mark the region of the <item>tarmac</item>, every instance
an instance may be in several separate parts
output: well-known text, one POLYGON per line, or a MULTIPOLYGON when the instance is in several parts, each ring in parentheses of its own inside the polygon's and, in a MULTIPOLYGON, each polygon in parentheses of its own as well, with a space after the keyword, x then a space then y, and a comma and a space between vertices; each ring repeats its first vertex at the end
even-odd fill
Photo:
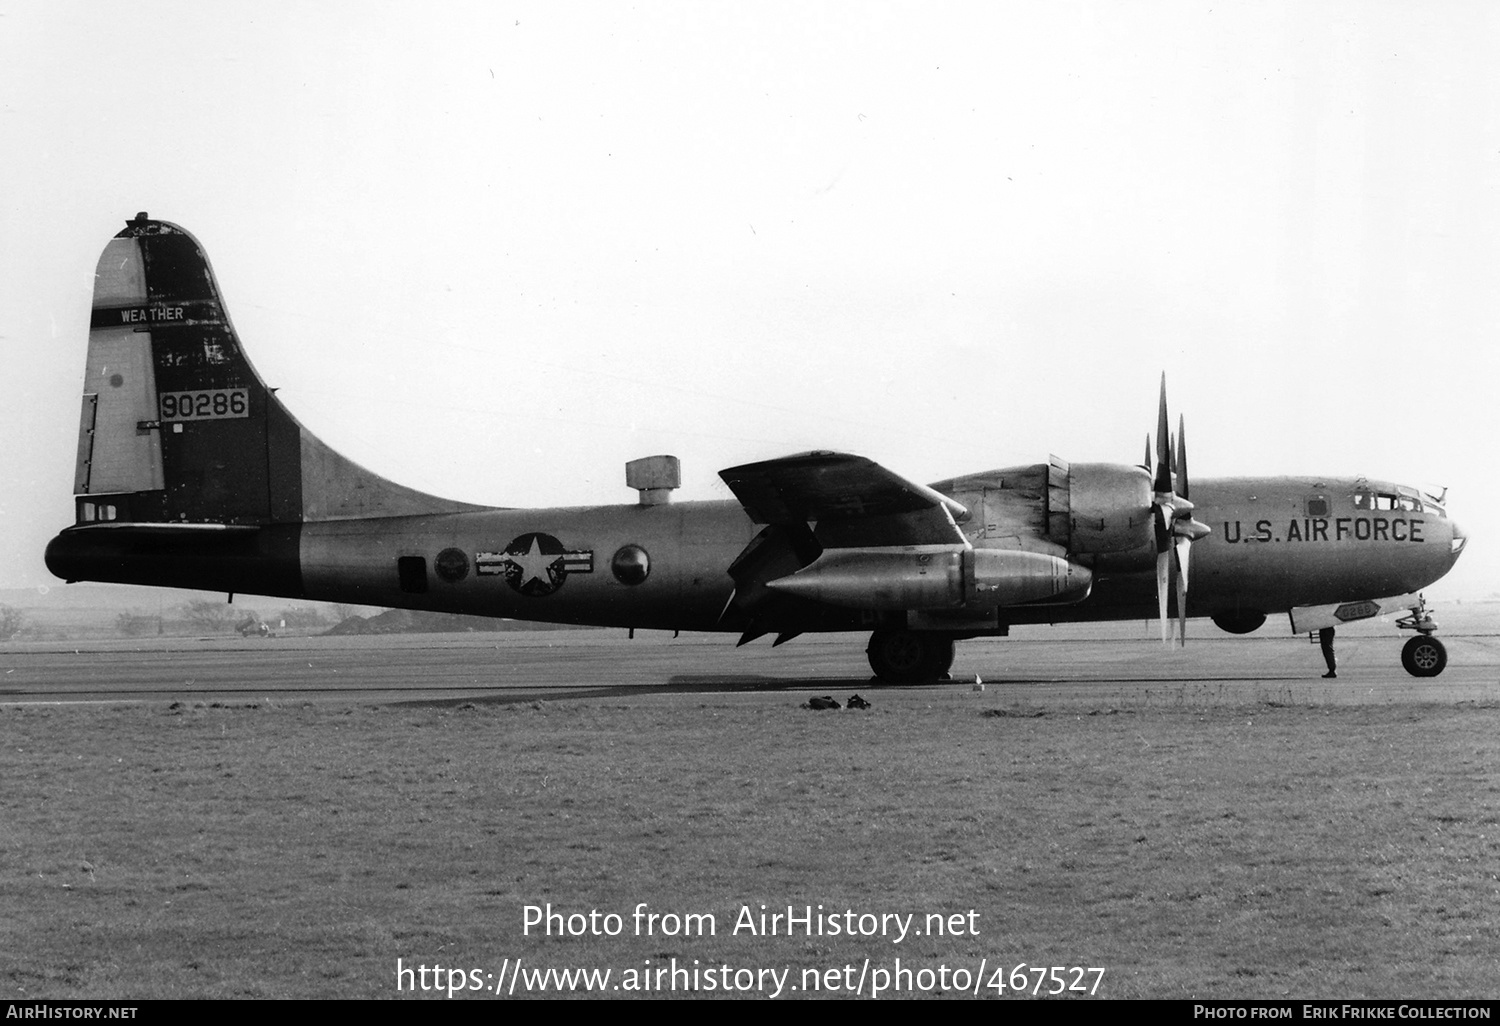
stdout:
MULTIPOLYGON (((653 699, 741 692, 747 699, 784 692, 831 693, 887 690, 870 677, 863 634, 805 635, 774 649, 767 638, 737 649, 734 636, 639 632, 632 640, 623 629, 362 637, 182 638, 80 642, 20 642, 0 646, 0 704, 43 703, 338 701, 370 703, 475 701, 488 703, 602 699, 653 699)), ((1154 624, 1085 624, 1017 629, 1015 637, 960 641, 950 682, 926 687, 1013 691, 1018 699, 1122 705, 1190 700, 1210 704, 1488 703, 1500 699, 1500 629, 1482 609, 1438 634, 1449 650, 1448 668, 1438 678, 1411 678, 1398 658, 1406 636, 1389 625, 1372 622, 1340 630, 1338 679, 1325 680, 1318 646, 1266 627, 1252 636, 1232 636, 1194 620, 1186 647, 1164 646, 1154 624)))

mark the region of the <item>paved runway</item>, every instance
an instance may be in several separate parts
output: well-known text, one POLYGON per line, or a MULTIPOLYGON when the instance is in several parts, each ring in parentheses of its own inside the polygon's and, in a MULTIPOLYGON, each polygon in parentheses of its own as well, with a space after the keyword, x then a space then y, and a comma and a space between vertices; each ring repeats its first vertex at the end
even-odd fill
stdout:
MULTIPOLYGON (((729 636, 682 636, 643 632, 630 641, 623 630, 327 638, 161 639, 80 643, 13 643, 0 648, 0 703, 163 701, 360 701, 526 701, 816 691, 871 690, 864 635, 804 636, 774 650, 767 639, 737 649, 729 636)), ((1215 631, 1180 650, 1164 648, 1140 623, 1018 629, 1017 637, 960 642, 950 687, 972 688, 977 676, 990 689, 1032 701, 1130 704, 1190 700, 1214 705, 1247 703, 1486 702, 1500 700, 1500 633, 1442 634, 1451 660, 1442 677, 1424 680, 1409 677, 1398 664, 1402 635, 1375 625, 1340 639, 1340 678, 1325 682, 1317 646, 1283 635, 1233 637, 1215 631)))

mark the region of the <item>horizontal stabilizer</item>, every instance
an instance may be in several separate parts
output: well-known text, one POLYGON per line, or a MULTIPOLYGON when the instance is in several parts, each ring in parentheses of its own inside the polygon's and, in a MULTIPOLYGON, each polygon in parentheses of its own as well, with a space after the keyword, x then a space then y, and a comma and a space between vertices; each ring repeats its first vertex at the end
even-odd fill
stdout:
POLYGON ((48 544, 45 556, 49 571, 66 581, 85 580, 273 595, 298 596, 304 593, 298 552, 301 525, 249 525, 104 522, 66 528, 48 544))
POLYGON ((100 533, 114 537, 166 538, 253 534, 261 530, 261 526, 253 525, 210 523, 135 523, 117 521, 76 525, 65 529, 67 534, 88 535, 100 533))

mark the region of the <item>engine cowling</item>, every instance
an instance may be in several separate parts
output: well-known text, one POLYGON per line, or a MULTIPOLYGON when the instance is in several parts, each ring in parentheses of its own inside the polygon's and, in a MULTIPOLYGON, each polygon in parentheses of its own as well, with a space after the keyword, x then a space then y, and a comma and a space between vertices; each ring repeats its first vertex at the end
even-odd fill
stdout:
POLYGON ((1089 556, 1140 554, 1149 561, 1155 557, 1155 539, 1152 506, 1152 481, 1147 471, 1140 467, 1115 464, 1073 464, 1069 468, 1069 498, 1071 513, 1071 533, 1068 546, 1070 553, 1089 556))

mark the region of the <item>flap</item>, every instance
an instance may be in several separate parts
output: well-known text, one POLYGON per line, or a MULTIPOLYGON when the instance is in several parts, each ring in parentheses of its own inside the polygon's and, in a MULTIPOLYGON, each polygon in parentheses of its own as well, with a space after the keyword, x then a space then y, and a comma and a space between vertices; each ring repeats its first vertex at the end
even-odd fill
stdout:
POLYGON ((755 522, 765 524, 817 522, 820 540, 830 545, 829 531, 837 535, 841 544, 896 545, 939 543, 968 543, 955 522, 969 518, 965 506, 925 485, 909 481, 865 458, 848 454, 818 451, 724 469, 720 475, 755 522))

